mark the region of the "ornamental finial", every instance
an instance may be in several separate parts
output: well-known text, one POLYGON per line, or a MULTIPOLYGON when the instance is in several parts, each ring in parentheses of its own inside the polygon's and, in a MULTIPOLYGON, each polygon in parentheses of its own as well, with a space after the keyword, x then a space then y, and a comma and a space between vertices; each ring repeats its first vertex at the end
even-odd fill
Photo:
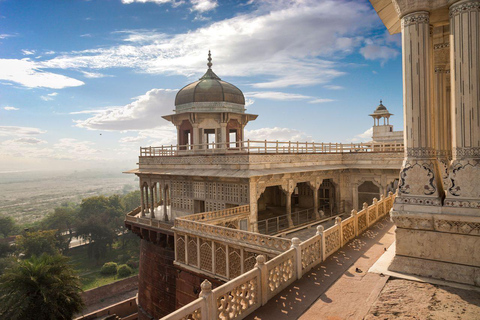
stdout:
POLYGON ((211 61, 212 61, 211 54, 210 50, 209 49, 208 56, 208 64, 207 62, 208 69, 211 69, 212 64, 211 61))
POLYGON ((380 104, 382 104, 382 99, 380 99, 380 104))

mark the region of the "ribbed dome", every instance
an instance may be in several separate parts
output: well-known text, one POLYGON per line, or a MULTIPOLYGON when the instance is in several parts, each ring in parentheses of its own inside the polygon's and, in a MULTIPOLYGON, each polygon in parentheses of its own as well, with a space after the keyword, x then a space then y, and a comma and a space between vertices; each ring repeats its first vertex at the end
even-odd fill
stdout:
POLYGON ((242 91, 235 86, 227 82, 223 81, 212 71, 211 66, 212 66, 211 61, 210 53, 209 51, 208 65, 208 71, 197 81, 187 85, 184 87, 177 93, 175 101, 175 106, 191 103, 200 102, 224 102, 238 104, 244 106, 245 104, 245 99, 242 91))
POLYGON ((380 104, 379 105, 374 112, 375 113, 383 113, 388 112, 387 108, 382 104, 382 100, 380 100, 380 104))

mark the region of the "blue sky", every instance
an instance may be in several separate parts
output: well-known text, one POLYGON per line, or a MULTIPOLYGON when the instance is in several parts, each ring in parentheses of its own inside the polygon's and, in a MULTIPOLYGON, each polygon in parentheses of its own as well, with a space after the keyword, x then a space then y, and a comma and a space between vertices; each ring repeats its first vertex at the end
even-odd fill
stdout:
POLYGON ((258 114, 258 119, 247 125, 247 138, 256 139, 344 142, 369 140, 368 130, 373 122, 369 116, 381 99, 395 116, 390 120, 398 131, 402 126, 401 44, 399 35, 389 35, 368 1, 320 0, 98 0, 42 1, 2 0, 0 4, 0 171, 134 167, 140 146, 158 145, 175 143, 175 128, 160 117, 171 112, 176 91, 205 73, 208 49, 212 51, 213 69, 222 79, 234 84, 244 92, 248 102, 247 112, 258 114))

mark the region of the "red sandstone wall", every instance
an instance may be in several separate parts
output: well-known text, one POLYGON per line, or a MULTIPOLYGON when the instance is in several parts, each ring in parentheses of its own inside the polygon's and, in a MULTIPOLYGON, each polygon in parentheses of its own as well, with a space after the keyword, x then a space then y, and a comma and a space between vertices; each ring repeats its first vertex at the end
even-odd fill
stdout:
POLYGON ((174 257, 174 252, 172 248, 162 247, 161 245, 152 243, 142 239, 140 249, 139 282, 139 291, 138 295, 139 305, 139 320, 150 320, 150 317, 156 318, 160 318, 174 311, 176 303, 175 298, 177 271, 173 265, 174 257))
POLYGON ((200 291, 200 285, 206 278, 212 283, 212 287, 215 288, 224 283, 211 278, 207 278, 203 275, 200 275, 192 272, 181 269, 178 269, 178 275, 176 281, 176 309, 180 308, 185 305, 198 298, 200 291))
POLYGON ((81 293, 82 299, 87 307, 109 297, 130 291, 134 289, 138 288, 138 276, 134 276, 119 281, 93 289, 81 293))

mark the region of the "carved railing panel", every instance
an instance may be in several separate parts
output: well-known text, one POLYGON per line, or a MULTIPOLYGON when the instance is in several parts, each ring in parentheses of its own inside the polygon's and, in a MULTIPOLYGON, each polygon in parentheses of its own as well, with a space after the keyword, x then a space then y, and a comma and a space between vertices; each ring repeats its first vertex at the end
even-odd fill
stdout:
POLYGON ((226 245, 219 243, 215 242, 215 273, 226 277, 227 275, 226 271, 227 269, 227 261, 226 256, 227 258, 226 251, 226 245))
POLYGON ((175 247, 176 253, 176 261, 182 263, 186 263, 185 248, 185 237, 186 236, 177 234, 176 238, 177 238, 175 247))
POLYGON ((356 234, 355 225, 355 218, 356 217, 352 216, 347 219, 343 221, 342 220, 341 226, 342 224, 342 238, 343 236, 342 243, 343 245, 347 243, 351 240, 355 238, 356 234))
POLYGON ((207 241, 203 239, 200 239, 200 269, 212 272, 212 262, 213 258, 212 253, 212 241, 207 241))
POLYGON ((321 262, 322 246, 322 238, 319 234, 307 240, 300 245, 301 249, 302 265, 302 274, 304 274, 310 270, 314 266, 321 262))
POLYGON ((363 211, 358 212, 357 217, 358 234, 360 234, 368 228, 367 219, 367 214, 365 210, 361 210, 363 211))
POLYGON ((216 306, 216 315, 215 319, 229 320, 238 319, 242 319, 245 317, 261 305, 260 296, 260 275, 258 270, 253 270, 215 289, 212 293, 214 295, 216 306))
POLYGON ((274 296, 284 288, 294 281, 296 280, 295 275, 295 251, 296 250, 292 249, 270 261, 266 264, 267 268, 268 276, 268 299, 274 296))
POLYGON ((188 256, 187 257, 188 263, 189 265, 198 267, 198 260, 197 243, 197 238, 195 237, 188 237, 187 252, 188 256))
POLYGON ((232 247, 229 247, 229 262, 228 266, 229 270, 229 278, 231 279, 235 278, 241 274, 242 274, 242 264, 241 253, 241 249, 232 247))
POLYGON ((325 242, 325 255, 324 259, 326 258, 336 251, 341 247, 340 234, 340 227, 339 225, 335 225, 328 229, 324 232, 325 242))

